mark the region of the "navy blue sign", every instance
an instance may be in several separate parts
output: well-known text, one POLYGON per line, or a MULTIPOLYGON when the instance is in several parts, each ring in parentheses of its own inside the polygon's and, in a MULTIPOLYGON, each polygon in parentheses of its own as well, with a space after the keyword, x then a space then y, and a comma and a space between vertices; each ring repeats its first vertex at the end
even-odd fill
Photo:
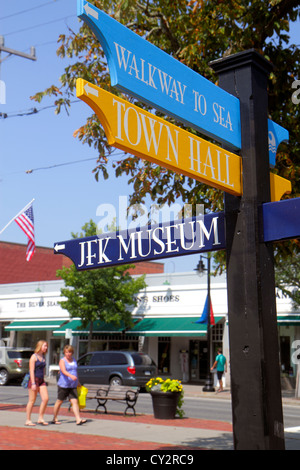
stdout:
POLYGON ((267 203, 262 205, 264 230, 264 241, 267 242, 287 239, 300 238, 300 198, 295 198, 293 199, 267 203))
POLYGON ((58 242, 54 244, 54 253, 59 254, 64 254, 72 260, 77 270, 84 270, 112 266, 120 264, 126 264, 159 259, 203 252, 220 250, 225 248, 224 212, 220 212, 168 223, 164 223, 151 226, 146 226, 132 230, 126 230, 89 237, 58 242))

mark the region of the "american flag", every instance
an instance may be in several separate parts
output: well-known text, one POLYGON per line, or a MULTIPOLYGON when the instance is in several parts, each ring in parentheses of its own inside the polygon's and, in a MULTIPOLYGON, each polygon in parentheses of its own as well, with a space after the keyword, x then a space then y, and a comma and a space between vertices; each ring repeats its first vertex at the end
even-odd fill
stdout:
POLYGON ((32 204, 27 208, 27 209, 15 218, 15 221, 27 236, 28 237, 28 241, 26 253, 26 261, 30 261, 35 251, 35 245, 34 224, 34 220, 32 204))

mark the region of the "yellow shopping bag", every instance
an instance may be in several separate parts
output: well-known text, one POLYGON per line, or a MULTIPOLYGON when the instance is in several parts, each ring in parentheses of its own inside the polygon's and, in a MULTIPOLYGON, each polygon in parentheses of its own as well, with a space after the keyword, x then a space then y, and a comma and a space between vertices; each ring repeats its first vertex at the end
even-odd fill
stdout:
POLYGON ((87 387, 81 386, 77 388, 78 397, 79 409, 82 409, 86 407, 86 398, 88 391, 87 387))

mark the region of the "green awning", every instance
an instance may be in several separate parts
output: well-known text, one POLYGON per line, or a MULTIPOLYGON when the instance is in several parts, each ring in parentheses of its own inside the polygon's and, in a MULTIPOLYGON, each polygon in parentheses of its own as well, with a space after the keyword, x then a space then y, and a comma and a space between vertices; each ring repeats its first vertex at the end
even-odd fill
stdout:
POLYGON ((66 331, 67 329, 71 329, 73 334, 77 329, 77 328, 81 326, 81 320, 74 319, 74 320, 69 321, 58 329, 56 329, 53 331, 53 335, 56 336, 65 336, 66 331))
MULTIPOLYGON (((83 327, 80 319, 74 319, 67 323, 57 330, 57 329, 53 332, 54 336, 65 336, 66 330, 72 330, 72 336, 81 335, 89 335, 90 324, 87 325, 87 327, 83 327)), ((93 334, 112 334, 121 333, 125 330, 123 321, 121 322, 119 327, 118 327, 111 323, 107 323, 103 321, 99 320, 93 322, 93 334)))
POLYGON ((277 323, 280 325, 286 325, 284 324, 291 326, 300 324, 300 315, 296 314, 288 314, 286 315, 278 315, 277 319, 277 323))
MULTIPOLYGON (((199 317, 177 317, 149 318, 149 317, 142 320, 125 333, 143 336, 169 336, 184 337, 189 336, 193 337, 206 336, 207 332, 207 325, 202 323, 196 323, 199 317)), ((222 317, 215 317, 215 323, 217 323, 222 317)))
MULTIPOLYGON (((199 323, 195 323, 200 317, 165 317, 161 318, 145 318, 137 323, 131 328, 125 330, 123 323, 118 327, 110 323, 106 323, 100 320, 93 322, 93 334, 115 334, 124 332, 128 335, 141 336, 191 336, 193 337, 206 336, 207 332, 206 324, 199 323)), ((82 325, 81 320, 77 319, 74 319, 53 332, 54 336, 65 336, 66 330, 71 328, 73 336, 80 335, 89 335, 89 324, 85 329, 82 325)), ((215 317, 215 323, 216 323, 224 317, 215 317)))
POLYGON ((9 325, 5 326, 5 330, 10 331, 22 331, 43 330, 54 330, 58 328, 66 322, 66 320, 38 320, 22 321, 16 320, 9 325))

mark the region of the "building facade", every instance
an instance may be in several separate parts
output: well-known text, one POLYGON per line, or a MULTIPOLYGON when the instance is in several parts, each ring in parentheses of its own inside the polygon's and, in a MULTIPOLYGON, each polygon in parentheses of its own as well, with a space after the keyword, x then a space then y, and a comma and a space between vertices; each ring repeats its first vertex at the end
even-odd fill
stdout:
MULTIPOLYGON (((91 346, 91 350, 120 349, 129 349, 142 350, 150 355, 156 363, 160 374, 192 383, 204 383, 208 370, 208 355, 212 364, 218 347, 222 347, 230 365, 226 276, 211 277, 211 299, 215 323, 210 330, 210 342, 207 337, 207 325, 199 322, 203 311, 207 293, 207 275, 199 276, 193 272, 165 274, 161 263, 139 263, 133 276, 147 273, 145 279, 147 287, 137 295, 137 304, 132 312, 133 326, 129 329, 104 323, 100 321, 94 322, 91 346)), ((57 367, 65 343, 71 343, 75 348, 77 358, 87 351, 89 327, 83 328, 80 319, 70 319, 67 311, 61 308, 59 302, 63 299, 60 294, 60 290, 64 285, 62 279, 55 279, 54 275, 48 279, 39 278, 40 267, 35 274, 36 280, 26 281, 26 273, 16 282, 0 283, 0 343, 12 346, 33 347, 39 339, 47 339, 49 346, 47 358, 47 369, 49 374, 57 367)), ((300 311, 293 311, 289 298, 277 297, 278 338, 280 347, 282 377, 291 380, 297 375, 296 358, 298 339, 300 345, 300 311)), ((53 274, 62 264, 62 257, 53 255, 52 249, 48 249, 48 263, 57 263, 56 257, 60 260, 60 266, 53 266, 53 274)), ((230 366, 225 379, 229 386, 230 366)), ((13 279, 10 273, 9 281, 13 279)), ((19 245, 18 250, 22 252, 19 245)))

